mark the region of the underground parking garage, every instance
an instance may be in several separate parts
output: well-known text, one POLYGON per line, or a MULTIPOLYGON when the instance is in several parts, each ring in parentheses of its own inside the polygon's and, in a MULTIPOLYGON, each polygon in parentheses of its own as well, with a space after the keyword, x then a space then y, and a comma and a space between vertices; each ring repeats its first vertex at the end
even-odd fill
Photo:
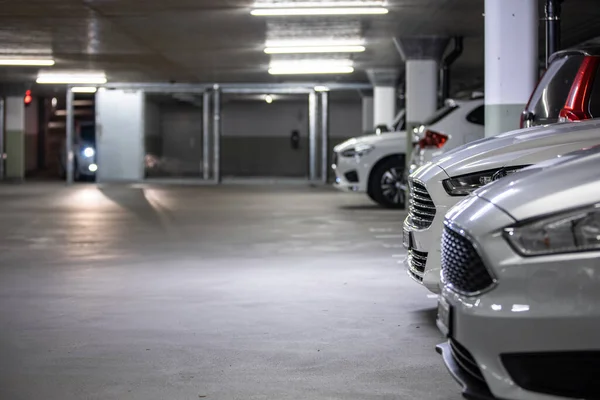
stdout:
POLYGON ((0 108, 0 400, 59 399, 475 399, 534 400, 600 398, 600 342, 596 333, 600 325, 600 222, 597 167, 600 162, 600 41, 600 5, 594 0, 540 0, 234 1, 134 0, 106 1, 55 0, 32 2, 7 1, 1 15, 0 108))

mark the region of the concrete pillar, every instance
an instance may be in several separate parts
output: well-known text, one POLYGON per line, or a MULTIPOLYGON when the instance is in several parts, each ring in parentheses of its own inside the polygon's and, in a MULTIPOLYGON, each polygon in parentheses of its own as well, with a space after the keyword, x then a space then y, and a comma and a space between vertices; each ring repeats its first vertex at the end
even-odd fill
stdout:
POLYGON ((8 179, 15 179, 20 180, 24 179, 25 175, 25 108, 23 96, 8 96, 5 101, 5 152, 6 156, 5 169, 5 177, 8 179))
POLYGON ((382 124, 391 127, 396 114, 396 92, 399 70, 387 68, 385 69, 373 69, 367 70, 367 74, 374 87, 373 106, 373 124, 372 128, 382 124))
POLYGON ((373 106, 374 104, 373 121, 374 127, 381 125, 391 127, 396 113, 396 86, 374 86, 374 99, 373 106))
POLYGON ((408 123, 417 124, 422 122, 437 110, 437 92, 439 71, 439 66, 437 60, 410 60, 406 60, 406 110, 408 123))
POLYGON ((538 0, 485 0, 485 136, 493 136, 503 132, 519 128, 520 116, 536 84, 538 77, 538 0))
MULTIPOLYGON (((423 122, 429 116, 436 111, 437 105, 439 70, 439 65, 450 38, 432 36, 421 36, 417 37, 410 37, 394 38, 394 43, 399 53, 406 63, 406 126, 407 130, 406 145, 406 155, 412 154, 412 129, 423 122)), ((410 161, 406 156, 407 168, 410 161)))
POLYGON ((372 130, 374 126, 374 101, 373 96, 363 96, 362 99, 362 132, 367 132, 372 130))

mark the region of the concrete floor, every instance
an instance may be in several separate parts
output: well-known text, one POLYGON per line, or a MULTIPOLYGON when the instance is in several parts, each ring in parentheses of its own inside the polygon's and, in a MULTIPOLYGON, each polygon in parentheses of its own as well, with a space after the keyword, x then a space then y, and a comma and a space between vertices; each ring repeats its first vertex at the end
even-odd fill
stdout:
POLYGON ((436 300, 428 297, 426 291, 410 281, 398 261, 403 253, 399 234, 404 213, 378 209, 364 196, 296 186, 151 187, 104 187, 82 185, 67 189, 59 185, 0 186, 0 400, 162 399, 390 399, 459 400, 459 386, 450 378, 433 347, 442 340, 434 324, 436 300))

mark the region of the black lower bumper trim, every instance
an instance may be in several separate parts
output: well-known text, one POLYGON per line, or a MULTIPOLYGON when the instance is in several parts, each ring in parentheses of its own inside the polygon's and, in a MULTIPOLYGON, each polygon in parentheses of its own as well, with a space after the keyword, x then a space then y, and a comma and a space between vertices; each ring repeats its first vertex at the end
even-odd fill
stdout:
POLYGON ((463 388, 463 397, 469 400, 500 400, 493 396, 486 384, 478 380, 462 368, 458 362, 454 358, 449 343, 443 343, 437 346, 436 345, 436 350, 442 357, 446 366, 453 377, 463 388))

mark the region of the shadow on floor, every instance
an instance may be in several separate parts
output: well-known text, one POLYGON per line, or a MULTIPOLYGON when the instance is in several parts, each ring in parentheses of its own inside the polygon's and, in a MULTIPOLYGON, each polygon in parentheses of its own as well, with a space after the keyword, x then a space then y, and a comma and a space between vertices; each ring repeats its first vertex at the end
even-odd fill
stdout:
POLYGON ((119 205, 133 214, 140 220, 153 226, 163 227, 164 223, 164 216, 161 216, 160 211, 155 208, 148 200, 145 194, 144 189, 140 188, 122 187, 103 187, 98 190, 108 199, 119 205))

